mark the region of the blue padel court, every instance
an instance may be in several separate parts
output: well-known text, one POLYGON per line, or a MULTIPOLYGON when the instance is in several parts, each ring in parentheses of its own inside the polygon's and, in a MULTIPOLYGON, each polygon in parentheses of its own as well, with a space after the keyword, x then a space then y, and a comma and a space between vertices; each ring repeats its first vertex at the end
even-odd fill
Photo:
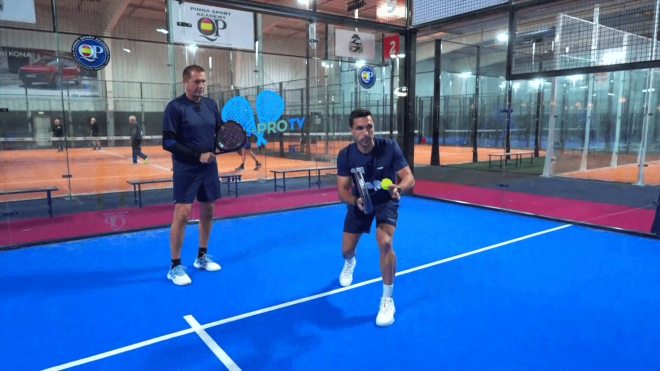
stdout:
POLYGON ((208 253, 223 267, 219 272, 198 271, 192 266, 197 250, 197 225, 188 225, 181 259, 193 283, 179 288, 166 278, 170 262, 168 229, 161 229, 1 252, 0 370, 514 370, 658 370, 660 366, 660 241, 516 215, 410 197, 401 200, 399 224, 392 242, 399 261, 394 285, 395 323, 383 329, 374 325, 382 293, 375 227, 358 244, 353 285, 342 289, 338 280, 344 262, 340 253, 345 205, 332 205, 214 222, 208 253))

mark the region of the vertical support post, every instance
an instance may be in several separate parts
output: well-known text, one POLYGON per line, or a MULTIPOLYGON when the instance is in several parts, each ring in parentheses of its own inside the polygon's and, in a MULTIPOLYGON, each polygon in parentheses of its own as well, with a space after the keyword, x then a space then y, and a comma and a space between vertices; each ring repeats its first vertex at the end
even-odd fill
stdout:
POLYGON ((432 142, 432 146, 431 161, 430 165, 435 166, 440 166, 439 135, 441 117, 440 116, 440 106, 441 84, 441 59, 442 40, 435 40, 434 71, 434 78, 433 85, 434 83, 433 104, 433 119, 432 142))
POLYGON ((616 84, 617 88, 612 93, 617 100, 617 108, 615 130, 615 137, 613 146, 612 151, 612 156, 610 166, 614 167, 618 166, 618 156, 621 134, 620 136, 621 127, 622 113, 624 98, 624 81, 625 71, 619 71, 614 73, 616 76, 616 84))
POLYGON ((417 30, 409 29, 405 34, 405 49, 406 47, 404 66, 405 85, 407 94, 404 101, 404 116, 403 129, 404 133, 403 142, 403 150, 404 156, 414 174, 414 151, 415 121, 416 115, 415 111, 416 91, 416 56, 417 30))
POLYGON ((394 59, 391 59, 391 65, 390 88, 390 93, 389 91, 390 99, 390 139, 394 139, 394 129, 395 123, 396 117, 395 119, 394 102, 394 95, 395 85, 394 81, 395 75, 395 63, 394 59))
MULTIPOLYGON (((651 120, 651 106, 653 94, 654 69, 652 67, 649 71, 649 75, 648 79, 644 121, 642 132, 641 144, 639 149, 638 160, 638 178, 637 185, 644 185, 644 165, 648 139, 648 133, 651 120)), ((660 0, 656 0, 656 5, 654 15, 654 31, 652 35, 653 38, 652 51, 650 60, 655 60, 656 54, 657 39, 660 7, 660 0)))
POLYGON ((473 155, 473 159, 472 159, 474 163, 478 162, 478 145, 477 141, 478 137, 478 115, 480 91, 480 78, 481 74, 480 70, 481 46, 477 46, 476 68, 475 91, 475 97, 473 101, 473 126, 472 124, 473 131, 472 135, 473 155))
MULTIPOLYGON (((595 82, 595 78, 594 74, 588 74, 588 87, 586 111, 586 117, 584 141, 580 170, 583 171, 587 170, 588 159, 591 127, 593 115, 593 94, 595 82)), ((591 57, 592 61, 595 61, 598 51, 599 20, 599 7, 597 4, 594 8, 594 24, 592 33, 591 52, 591 57)))
POLYGON ((537 93, 536 115, 535 120, 535 129, 534 152, 534 157, 539 157, 540 148, 541 122, 541 109, 543 102, 543 91, 545 80, 540 78, 537 93))
POLYGON ((558 104, 557 100, 558 96, 558 78, 554 77, 552 81, 550 109, 549 129, 548 136, 548 142, 544 166, 543 177, 550 177, 553 175, 554 165, 554 152, 555 130, 557 115, 557 108, 558 104))
MULTIPOLYGON (((284 134, 283 132, 279 132, 279 141, 280 157, 283 158, 285 157, 284 148, 284 134)), ((285 97, 283 89, 283 82, 279 82, 279 93, 283 100, 285 100, 285 97)), ((286 106, 286 101, 285 103, 285 108, 286 106)))

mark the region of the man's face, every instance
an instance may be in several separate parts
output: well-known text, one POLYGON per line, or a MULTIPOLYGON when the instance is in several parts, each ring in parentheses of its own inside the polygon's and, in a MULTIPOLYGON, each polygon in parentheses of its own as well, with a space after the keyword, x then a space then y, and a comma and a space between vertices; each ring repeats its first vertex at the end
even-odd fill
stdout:
POLYGON ((95 124, 96 120, 95 122, 95 119, 91 119, 91 124, 95 124))
POLYGON ((368 147, 373 144, 374 134, 374 127, 373 118, 370 116, 365 117, 357 118, 353 120, 353 125, 350 130, 356 141, 364 147, 368 147))
POLYGON ((203 95, 206 89, 206 72, 200 72, 192 71, 190 79, 183 81, 185 87, 187 96, 197 99, 200 99, 203 95))
POLYGON ((59 120, 55 120, 55 125, 58 126, 60 125, 60 121, 59 120))
POLYGON ((135 119, 131 117, 130 119, 129 117, 129 121, 131 124, 135 123, 136 120, 135 119))

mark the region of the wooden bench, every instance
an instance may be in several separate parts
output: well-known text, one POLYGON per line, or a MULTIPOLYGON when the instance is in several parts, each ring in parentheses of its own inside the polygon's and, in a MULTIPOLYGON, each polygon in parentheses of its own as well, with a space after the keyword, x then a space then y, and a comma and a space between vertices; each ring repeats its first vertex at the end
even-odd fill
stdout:
MULTIPOLYGON (((139 205, 140 208, 142 208, 141 192, 141 185, 146 184, 151 184, 172 182, 174 178, 160 178, 162 179, 140 180, 130 180, 126 182, 132 185, 134 189, 134 196, 135 206, 139 205)), ((242 174, 220 174, 218 178, 227 183, 228 191, 229 196, 233 191, 237 199, 238 196, 237 184, 240 180, 241 182, 242 174), (232 192, 230 186, 232 182, 235 183, 235 188, 232 192)))
POLYGON ((274 188, 276 193, 278 188, 283 188, 284 194, 286 191, 286 185, 285 185, 287 173, 304 172, 308 172, 308 177, 309 187, 310 189, 312 184, 318 184, 319 190, 321 185, 320 172, 323 170, 336 169, 336 166, 328 166, 324 167, 316 167, 304 168, 290 169, 270 170, 274 175, 274 188), (311 171, 317 171, 318 181, 313 183, 311 181, 311 171), (282 174, 283 178, 283 185, 278 187, 277 182, 277 174, 282 174))
MULTIPOLYGON (((516 167, 518 167, 519 161, 521 165, 522 163, 522 157, 525 155, 530 155, 530 164, 534 165, 533 164, 534 151, 526 151, 522 152, 513 152, 505 153, 489 154, 489 168, 491 168, 491 161, 493 156, 498 157, 500 157, 500 168, 502 168, 503 158, 503 157, 508 156, 514 156, 516 159, 516 167)), ((506 165, 508 160, 506 158, 504 161, 504 165, 506 165)))
MULTIPOLYGON (((50 187, 35 188, 12 190, 0 191, 0 195, 9 195, 20 194, 33 193, 46 192, 47 196, 48 212, 51 218, 53 217, 52 198, 52 192, 58 190, 58 187, 54 186, 50 187)), ((1 216, 6 216, 17 215, 19 211, 14 211, 1 216)))

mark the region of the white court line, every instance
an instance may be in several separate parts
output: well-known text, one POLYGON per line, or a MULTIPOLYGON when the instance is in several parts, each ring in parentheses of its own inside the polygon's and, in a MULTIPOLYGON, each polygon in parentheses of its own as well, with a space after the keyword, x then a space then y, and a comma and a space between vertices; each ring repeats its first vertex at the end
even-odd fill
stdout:
POLYGON ((206 344, 224 365, 231 371, 242 371, 236 364, 224 351, 208 334, 201 326, 192 315, 188 315, 183 317, 190 325, 197 334, 206 344))
POLYGON ((63 370, 95 361, 143 347, 163 341, 189 334, 195 331, 191 328, 155 338, 118 349, 82 359, 80 360, 49 368, 43 371, 50 371, 63 370))
MULTIPOLYGON (((254 311, 222 320, 214 322, 201 326, 202 330, 242 319, 269 312, 328 296, 357 288, 373 283, 381 281, 383 278, 376 278, 349 286, 285 303, 254 311)), ((57 371, 62 370, 112 356, 149 345, 166 340, 194 332, 193 328, 174 333, 104 353, 44 370, 45 371, 57 371)), ((493 245, 420 266, 406 270, 397 273, 396 276, 400 276, 448 262, 517 242, 570 227, 572 224, 566 224, 561 226, 528 235, 493 245)))
MULTIPOLYGON (((104 150, 100 150, 104 153, 127 159, 132 159, 129 157, 127 157, 117 154, 104 150)), ((172 171, 171 169, 167 168, 157 165, 151 164, 147 164, 150 166, 156 167, 170 172, 172 171)))

